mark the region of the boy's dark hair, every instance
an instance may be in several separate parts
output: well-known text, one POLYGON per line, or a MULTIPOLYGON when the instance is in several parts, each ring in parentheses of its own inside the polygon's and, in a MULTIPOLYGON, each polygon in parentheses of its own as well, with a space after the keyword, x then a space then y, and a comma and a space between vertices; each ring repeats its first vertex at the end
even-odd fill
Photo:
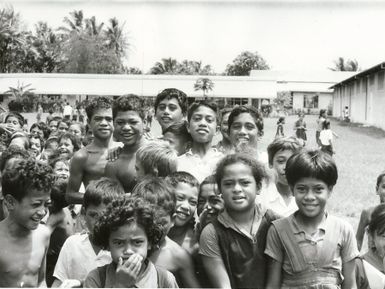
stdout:
POLYGON ((86 111, 87 117, 89 121, 91 120, 93 115, 96 110, 103 109, 110 109, 112 106, 112 102, 111 98, 104 96, 100 96, 96 97, 93 97, 88 103, 85 109, 86 111))
POLYGON ((171 187, 169 183, 162 178, 150 176, 146 176, 135 186, 132 192, 132 197, 138 197, 152 204, 158 205, 160 207, 165 210, 166 213, 172 217, 175 212, 176 199, 171 187))
POLYGON ((19 113, 14 111, 10 111, 7 115, 4 120, 4 123, 6 123, 8 119, 8 118, 12 117, 16 117, 18 120, 21 127, 23 127, 25 123, 25 120, 23 116, 19 113))
POLYGON ((2 172, 5 168, 7 161, 13 158, 24 159, 28 159, 30 156, 29 152, 25 149, 21 148, 20 147, 15 145, 12 145, 8 147, 8 149, 3 152, 0 157, 0 172, 2 172))
POLYGON ((326 120, 322 123, 323 130, 324 129, 329 129, 330 127, 330 121, 326 120))
POLYGON ((292 153, 296 153, 299 152, 303 147, 303 146, 298 138, 292 136, 290 137, 283 137, 274 139, 274 141, 268 145, 267 151, 268 153, 268 157, 269 165, 272 166, 273 164, 273 159, 276 153, 283 150, 290 150, 294 152, 292 153))
POLYGON ((137 112, 141 119, 144 120, 145 116, 145 112, 144 110, 145 108, 143 104, 143 100, 138 96, 134 94, 129 94, 127 95, 123 95, 114 100, 112 106, 113 119, 115 119, 119 111, 133 111, 137 112))
POLYGON ((285 117, 279 117, 278 122, 277 120, 277 124, 279 124, 285 121, 285 117))
POLYGON ((267 174, 263 164, 258 161, 253 157, 248 154, 240 153, 232 154, 226 156, 218 163, 215 176, 218 187, 221 192, 221 182, 224 176, 224 171, 226 167, 237 163, 241 163, 245 165, 250 167, 253 176, 259 189, 262 185, 262 181, 267 178, 267 174))
POLYGON ((326 109, 321 109, 319 112, 319 117, 320 117, 324 114, 326 113, 326 109))
POLYGON ((376 183, 376 190, 377 190, 382 180, 385 176, 385 171, 384 171, 380 173, 377 178, 376 183))
POLYGON ((149 253, 155 250, 163 236, 163 226, 159 220, 166 214, 163 210, 159 210, 158 206, 149 203, 141 199, 134 199, 128 196, 120 196, 111 203, 107 208, 106 213, 99 218, 95 225, 93 235, 95 244, 100 246, 104 249, 108 249, 109 245, 109 238, 111 233, 122 226, 135 223, 143 229, 147 236, 150 247, 149 253))
POLYGON ((257 126, 259 135, 262 136, 264 132, 263 133, 264 126, 262 114, 255 108, 251 106, 241 105, 240 106, 236 106, 232 111, 229 116, 228 123, 228 132, 230 132, 231 127, 236 117, 243 113, 247 113, 251 115, 254 120, 256 126, 257 126))
MULTIPOLYGON (((204 185, 213 184, 217 184, 216 177, 215 175, 211 175, 207 177, 201 182, 199 189, 199 195, 201 194, 202 188, 204 185)), ((217 192, 216 190, 215 192, 217 192)))
POLYGON ((34 123, 30 128, 30 133, 32 132, 32 128, 33 129, 36 127, 43 132, 44 139, 47 139, 50 133, 49 127, 44 122, 40 122, 38 123, 34 123))
POLYGON ((300 152, 291 156, 286 163, 286 167, 285 171, 287 180, 290 186, 293 187, 300 179, 305 178, 313 178, 321 180, 325 183, 330 187, 333 187, 336 183, 338 178, 338 174, 336 165, 334 159, 328 154, 319 150, 307 150, 305 149, 300 152))
POLYGON ((152 141, 148 142, 137 150, 136 155, 137 158, 140 162, 143 167, 145 174, 150 174, 154 172, 154 169, 157 169, 158 177, 164 177, 177 170, 177 155, 176 151, 172 148, 168 142, 164 141, 152 141))
POLYGON ((28 150, 30 146, 30 142, 29 137, 25 132, 17 131, 13 133, 10 138, 9 141, 10 143, 13 139, 17 138, 21 138, 24 139, 24 149, 28 150))
POLYGON ((187 95, 182 91, 175 88, 166 88, 156 96, 154 107, 155 109, 155 113, 156 113, 159 103, 165 99, 170 99, 174 98, 177 99, 178 103, 181 108, 183 115, 187 114, 186 113, 188 104, 187 99, 187 95))
POLYGON ((71 133, 67 132, 66 132, 61 135, 60 134, 58 141, 60 147, 60 141, 63 139, 69 139, 72 143, 74 147, 74 152, 78 151, 81 147, 81 142, 79 138, 71 133))
POLYGON ((188 110, 187 115, 188 121, 189 123, 193 114, 199 107, 204 106, 209 108, 214 111, 216 118, 216 122, 217 120, 217 105, 215 102, 208 100, 204 100, 200 101, 197 101, 191 104, 188 110))
POLYGON ((26 160, 18 160, 16 164, 11 168, 7 168, 4 172, 2 178, 2 183, 3 195, 9 195, 13 196, 16 200, 20 201, 27 195, 28 191, 34 189, 36 190, 50 192, 54 181, 54 177, 52 169, 50 166, 39 161, 30 158, 26 160))
POLYGON ((110 204, 114 199, 121 195, 125 195, 124 189, 118 181, 103 177, 102 179, 92 181, 87 185, 83 200, 83 206, 85 210, 91 205, 98 206, 102 203, 106 205, 110 204))
POLYGON ((163 130, 163 135, 167 133, 168 132, 173 134, 178 137, 180 137, 186 142, 192 141, 191 135, 188 132, 185 122, 178 122, 180 123, 175 123, 169 126, 163 130))
POLYGON ((60 211, 60 210, 68 205, 65 199, 66 189, 68 184, 68 180, 60 179, 56 179, 52 187, 51 194, 51 198, 52 204, 50 208, 50 213, 56 213, 60 211))
POLYGON ((193 187, 196 187, 199 191, 199 182, 194 176, 187 172, 183 171, 177 171, 179 172, 175 172, 169 175, 165 178, 168 183, 173 187, 175 188, 178 184, 179 183, 184 183, 188 184, 193 187))
POLYGON ((385 204, 380 204, 375 207, 371 215, 370 220, 368 227, 368 230, 371 235, 374 235, 376 232, 378 235, 382 235, 385 231, 385 204))

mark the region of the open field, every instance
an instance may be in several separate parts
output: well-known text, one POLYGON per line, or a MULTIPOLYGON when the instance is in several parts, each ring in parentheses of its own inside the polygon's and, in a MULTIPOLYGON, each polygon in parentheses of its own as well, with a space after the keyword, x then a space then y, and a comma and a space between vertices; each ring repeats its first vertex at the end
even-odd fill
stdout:
MULTIPOLYGON (((358 224, 360 213, 363 208, 374 205, 378 203, 378 198, 375 193, 375 183, 377 175, 385 169, 385 134, 383 131, 373 128, 344 123, 336 120, 331 120, 332 129, 340 136, 335 141, 335 148, 337 153, 334 155, 339 171, 339 178, 337 184, 334 189, 331 199, 328 205, 331 212, 346 219, 356 228, 358 224)), ((277 118, 265 118, 265 133, 259 144, 259 150, 266 150, 268 145, 275 137, 277 118)), ((305 119, 308 129, 308 142, 307 147, 316 147, 315 136, 316 122, 317 116, 311 115, 307 115, 305 119)), ((285 135, 289 136, 294 134, 293 126, 297 116, 287 116, 284 128, 285 135)), ((28 119, 29 126, 36 121, 36 114, 24 114, 28 119)), ((157 122, 153 121, 153 135, 160 135, 160 128, 157 122)), ((220 133, 215 137, 216 141, 220 139, 220 133)), ((45 113, 41 119, 45 121, 45 113)))

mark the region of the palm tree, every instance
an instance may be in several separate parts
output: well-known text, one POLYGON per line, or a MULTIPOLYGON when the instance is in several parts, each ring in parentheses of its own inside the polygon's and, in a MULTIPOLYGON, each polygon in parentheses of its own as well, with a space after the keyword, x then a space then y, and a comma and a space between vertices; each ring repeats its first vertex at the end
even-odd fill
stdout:
POLYGON ((67 34, 77 33, 75 34, 77 34, 83 31, 84 27, 84 17, 83 12, 82 10, 76 11, 78 10, 75 10, 69 13, 71 17, 70 18, 66 16, 63 21, 68 27, 62 26, 57 29, 60 30, 67 34))
POLYGON ((208 78, 198 78, 194 85, 194 89, 195 91, 202 90, 203 92, 203 96, 206 100, 207 99, 207 95, 206 92, 212 91, 214 87, 214 83, 208 78))
POLYGON ((97 36, 101 35, 102 29, 104 25, 103 21, 102 23, 98 25, 96 22, 96 20, 95 16, 90 17, 92 18, 86 19, 85 20, 85 29, 88 34, 93 36, 97 36))
POLYGON ((338 59, 334 61, 334 65, 336 65, 332 68, 329 68, 330 70, 335 71, 357 71, 359 70, 359 66, 357 60, 349 60, 349 59, 345 61, 344 57, 339 57, 338 59))
POLYGON ((107 27, 106 34, 108 48, 109 48, 113 49, 118 57, 121 57, 125 55, 125 51, 129 46, 127 39, 127 38, 124 34, 124 24, 120 26, 119 23, 118 19, 114 17, 114 18, 109 19, 109 26, 107 27))
POLYGON ((162 62, 156 62, 154 66, 150 69, 150 73, 153 74, 178 74, 179 72, 179 65, 177 60, 172 58, 164 58, 160 61, 162 62))

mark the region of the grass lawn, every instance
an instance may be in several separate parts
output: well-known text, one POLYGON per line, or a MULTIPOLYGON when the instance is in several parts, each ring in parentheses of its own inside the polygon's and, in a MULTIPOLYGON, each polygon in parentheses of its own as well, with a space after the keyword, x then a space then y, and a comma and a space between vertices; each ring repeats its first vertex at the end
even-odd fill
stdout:
MULTIPOLYGON (((339 178, 328 205, 329 210, 337 216, 343 217, 352 224, 355 229, 357 228, 361 210, 366 207, 376 205, 380 201, 375 193, 375 184, 377 176, 381 171, 385 170, 385 154, 383 151, 385 147, 385 132, 374 128, 358 126, 358 125, 345 123, 335 120, 331 120, 331 128, 340 136, 335 141, 335 147, 336 153, 334 157, 338 166, 339 178)), ((275 135, 277 118, 265 118, 265 133, 259 144, 260 151, 266 150, 269 143, 273 140, 275 135)), ((307 134, 308 138, 307 147, 313 148, 316 147, 315 136, 316 122, 317 116, 311 115, 307 115, 305 118, 308 130, 307 134)), ((296 116, 287 116, 284 128, 285 135, 289 136, 294 134, 294 123, 297 118, 296 116)), ((28 121, 29 125, 33 124, 36 120, 36 114, 24 114, 28 121)), ((157 122, 153 121, 153 135, 160 135, 160 128, 157 122)), ((215 142, 222 137, 218 133, 215 138, 215 142)), ((41 120, 45 120, 46 114, 44 114, 41 120)))

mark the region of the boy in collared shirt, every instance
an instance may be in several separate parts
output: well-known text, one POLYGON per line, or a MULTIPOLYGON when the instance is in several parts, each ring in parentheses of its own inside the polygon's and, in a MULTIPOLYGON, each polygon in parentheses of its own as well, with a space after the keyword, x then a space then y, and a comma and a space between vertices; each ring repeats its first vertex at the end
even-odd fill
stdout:
POLYGON ((195 102, 189 107, 188 114, 188 123, 187 128, 192 138, 192 142, 191 149, 184 154, 178 157, 178 171, 184 171, 188 172, 198 179, 197 180, 201 182, 208 176, 212 174, 219 160, 223 158, 224 155, 216 149, 212 147, 212 141, 217 129, 217 107, 214 102, 203 100, 205 101, 195 102))

